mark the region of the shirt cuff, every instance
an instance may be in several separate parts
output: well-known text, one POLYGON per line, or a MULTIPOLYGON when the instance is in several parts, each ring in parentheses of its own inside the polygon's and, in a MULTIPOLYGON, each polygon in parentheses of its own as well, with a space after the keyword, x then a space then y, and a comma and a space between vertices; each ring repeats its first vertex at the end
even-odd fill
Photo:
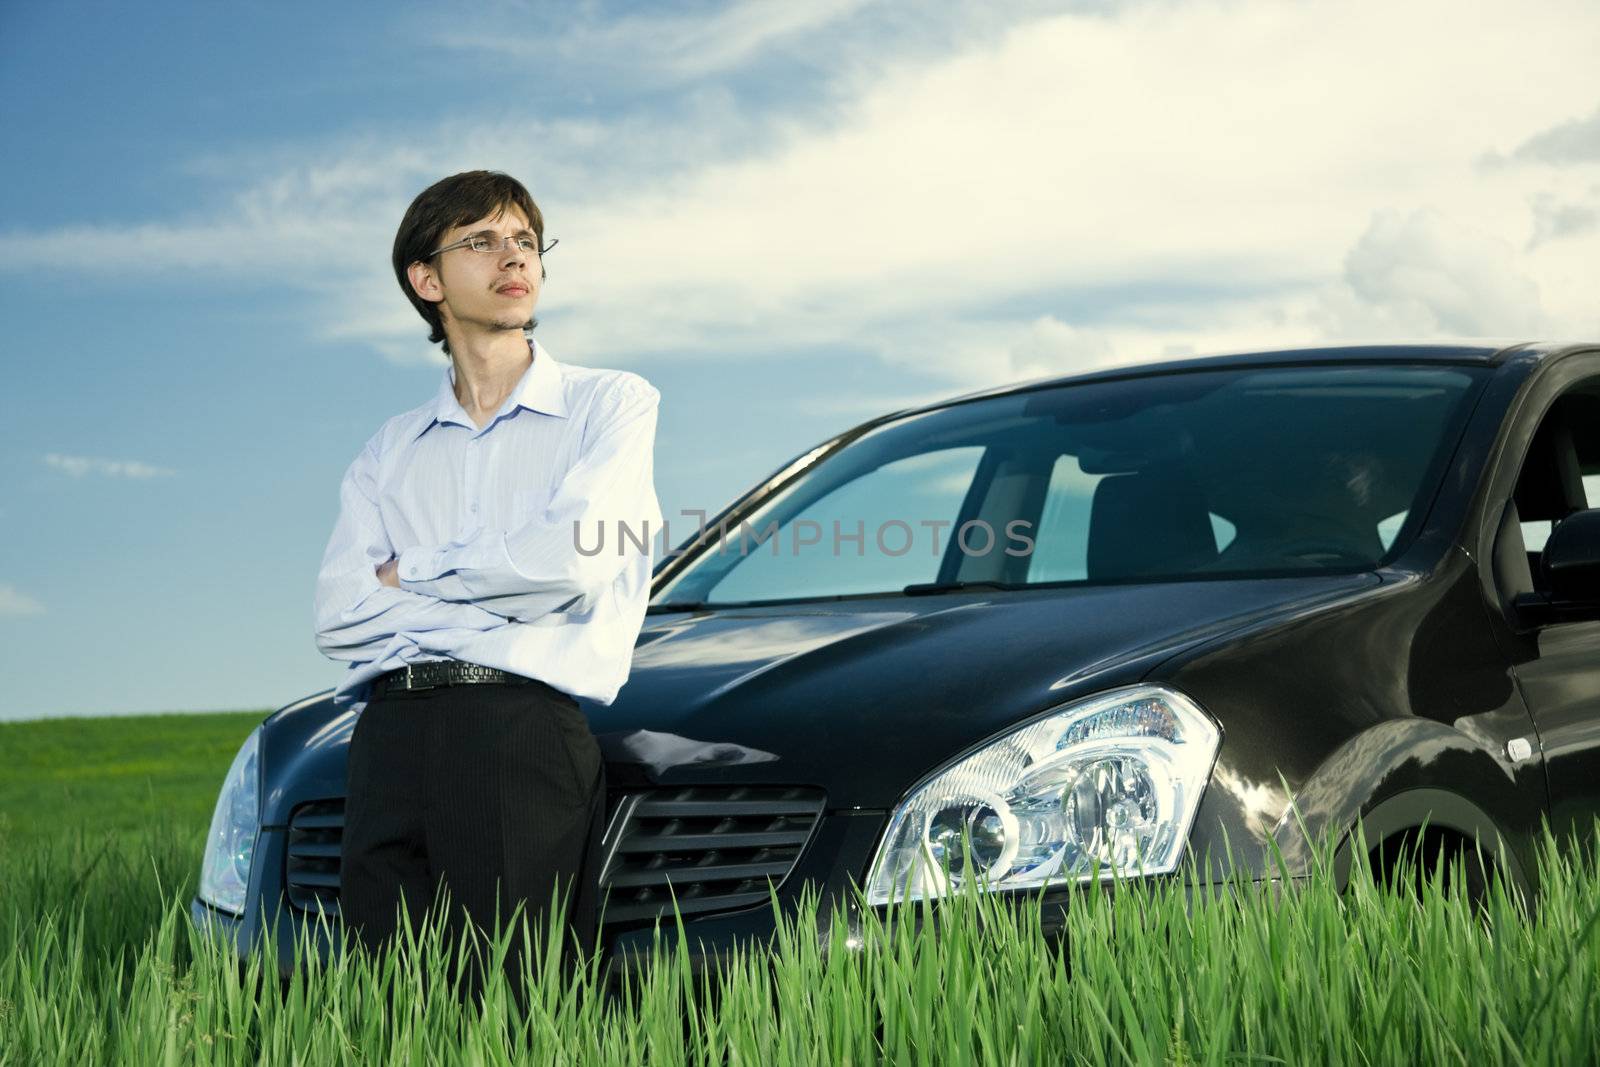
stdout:
POLYGON ((439 561, 440 554, 437 549, 418 545, 403 550, 397 558, 396 575, 402 589, 446 600, 466 599, 467 595, 459 579, 451 575, 441 575, 443 568, 439 561))
POLYGON ((397 558, 397 576, 404 581, 425 581, 437 577, 439 573, 436 550, 418 545, 403 550, 397 558))

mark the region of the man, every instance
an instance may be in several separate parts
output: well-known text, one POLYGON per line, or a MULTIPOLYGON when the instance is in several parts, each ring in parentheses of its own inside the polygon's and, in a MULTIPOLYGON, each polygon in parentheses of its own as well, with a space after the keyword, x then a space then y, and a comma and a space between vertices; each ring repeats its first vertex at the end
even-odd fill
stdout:
MULTIPOLYGON (((351 666, 334 698, 358 713, 350 745, 341 881, 341 915, 370 949, 394 935, 401 903, 414 926, 440 889, 449 892, 452 943, 469 920, 487 932, 522 905, 532 935, 548 904, 566 902, 574 953, 594 952, 599 843, 605 811, 605 778, 599 748, 575 697, 609 705, 626 679, 649 592, 649 540, 662 523, 653 484, 653 447, 659 392, 636 373, 562 365, 529 336, 544 275, 544 219, 523 185, 499 172, 471 171, 438 181, 413 200, 396 234, 392 258, 398 281, 451 361, 433 400, 386 421, 350 466, 342 481, 340 514, 319 570, 314 611, 318 648, 351 666)), ((506 969, 517 975, 522 956, 514 950, 506 969)))

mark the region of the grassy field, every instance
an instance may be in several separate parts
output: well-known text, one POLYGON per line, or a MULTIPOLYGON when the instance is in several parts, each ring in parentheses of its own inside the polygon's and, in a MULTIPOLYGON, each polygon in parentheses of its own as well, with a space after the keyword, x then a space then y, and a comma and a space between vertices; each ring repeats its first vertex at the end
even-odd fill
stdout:
POLYGON ((6 820, 0 849, 0 1064, 407 1064, 614 1063, 706 1064, 921 1063, 1600 1063, 1600 864, 1563 858, 1546 842, 1544 900, 1531 918, 1497 890, 1480 911, 1433 884, 1419 900, 1378 890, 1363 865, 1342 897, 1322 878, 1297 893, 1271 893, 1251 883, 1190 906, 1178 882, 1132 883, 1078 894, 1069 912, 1064 950, 1041 936, 1036 909, 1010 910, 974 893, 922 917, 928 928, 912 933, 912 908, 868 919, 852 949, 837 927, 822 939, 809 912, 783 924, 775 951, 735 959, 713 997, 690 975, 684 958, 668 956, 614 999, 601 995, 592 968, 568 983, 533 959, 525 1009, 495 974, 482 1005, 463 1009, 451 986, 456 970, 429 936, 376 960, 352 953, 281 984, 237 964, 189 927, 185 915, 212 797, 235 747, 255 717, 215 717, 190 731, 168 718, 103 720, 104 736, 84 721, 0 726, 6 820), (170 820, 147 817, 166 804, 170 820))
POLYGON ((8 830, 19 847, 38 837, 57 837, 75 832, 126 834, 145 830, 156 822, 205 830, 223 777, 236 750, 267 711, 46 720, 0 724, 0 833, 8 830))

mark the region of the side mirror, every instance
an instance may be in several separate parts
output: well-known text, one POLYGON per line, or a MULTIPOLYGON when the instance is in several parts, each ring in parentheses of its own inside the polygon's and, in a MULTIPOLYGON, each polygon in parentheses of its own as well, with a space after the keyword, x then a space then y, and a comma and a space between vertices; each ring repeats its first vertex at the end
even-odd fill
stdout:
POLYGON ((1550 622, 1600 620, 1600 509, 1591 509, 1571 514, 1555 526, 1547 540, 1540 558, 1540 568, 1544 586, 1548 593, 1525 593, 1516 598, 1515 605, 1520 616, 1529 624, 1540 625, 1550 622))
POLYGON ((1600 609, 1600 509, 1591 509, 1571 514, 1555 526, 1546 542, 1541 558, 1541 569, 1552 600, 1558 602, 1591 603, 1600 609))

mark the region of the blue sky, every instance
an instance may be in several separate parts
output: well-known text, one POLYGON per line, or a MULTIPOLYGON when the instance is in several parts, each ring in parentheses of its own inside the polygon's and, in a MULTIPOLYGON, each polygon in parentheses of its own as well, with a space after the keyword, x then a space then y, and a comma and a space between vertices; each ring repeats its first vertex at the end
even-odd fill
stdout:
POLYGON ((530 185, 561 245, 551 256, 538 336, 560 360, 637 370, 663 391, 656 478, 664 509, 713 508, 818 440, 881 411, 1002 382, 1195 352, 1381 338, 1600 334, 1592 277, 1600 242, 1600 95, 1591 76, 1600 13, 1589 0, 1494 3, 998 3, 956 15, 933 3, 756 3, 407 5, 6 4, 0 14, 0 277, 5 389, 0 398, 0 678, 0 717, 277 706, 334 683, 342 667, 319 657, 309 629, 312 587, 346 465, 380 422, 430 397, 443 367, 388 268, 388 249, 405 204, 435 178, 469 168, 505 169, 530 185))

